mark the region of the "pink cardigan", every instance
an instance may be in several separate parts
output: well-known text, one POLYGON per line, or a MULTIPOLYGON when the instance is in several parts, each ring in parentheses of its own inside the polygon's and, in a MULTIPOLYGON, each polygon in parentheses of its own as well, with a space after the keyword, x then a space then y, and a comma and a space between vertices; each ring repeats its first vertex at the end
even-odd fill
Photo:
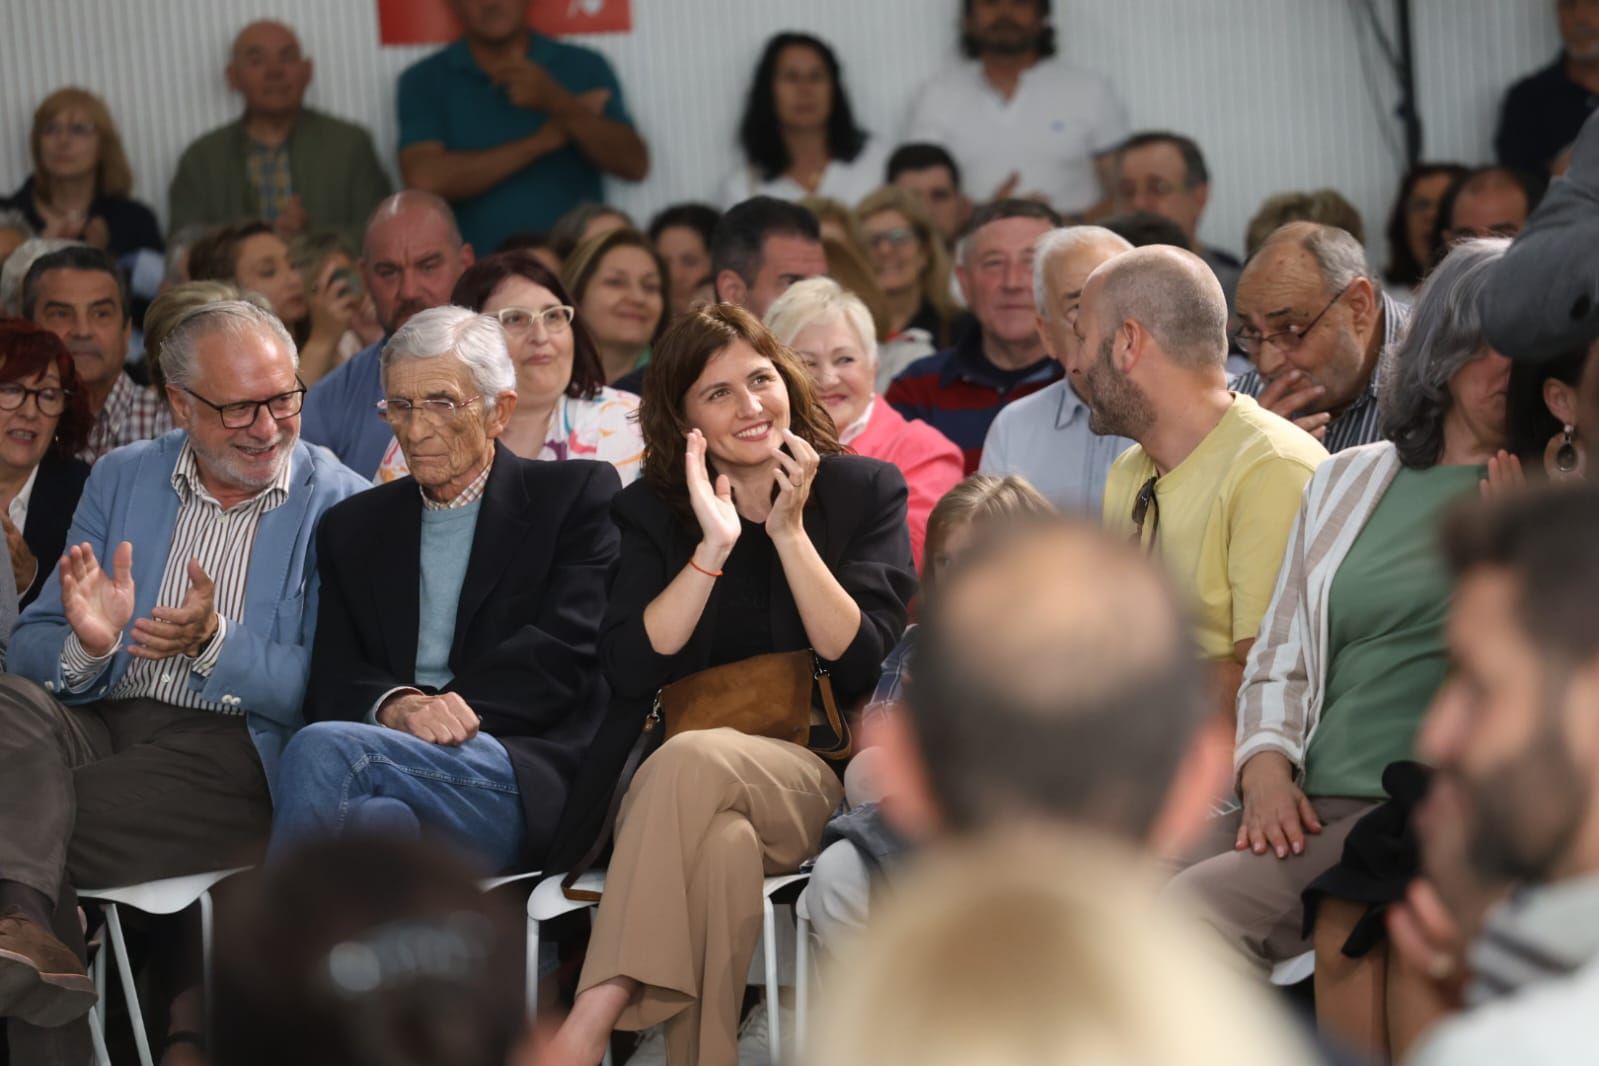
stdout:
POLYGON ((914 563, 920 573, 926 527, 930 512, 939 499, 964 477, 963 455, 954 443, 924 421, 906 419, 879 396, 875 397, 871 414, 863 431, 848 446, 857 454, 892 463, 900 469, 908 485, 908 524, 914 563))

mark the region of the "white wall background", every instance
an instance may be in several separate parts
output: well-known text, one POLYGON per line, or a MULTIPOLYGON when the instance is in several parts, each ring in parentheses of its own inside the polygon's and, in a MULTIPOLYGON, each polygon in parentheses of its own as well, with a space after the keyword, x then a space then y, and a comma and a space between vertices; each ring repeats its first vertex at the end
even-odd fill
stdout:
MULTIPOLYGON (((1392 79, 1374 64, 1362 71, 1354 11, 1361 0, 1055 0, 1064 58, 1108 75, 1124 96, 1134 126, 1182 129, 1201 141, 1213 171, 1212 204, 1204 223, 1205 240, 1235 250, 1259 200, 1281 189, 1333 185, 1362 208, 1374 256, 1401 164, 1392 79)), ((227 47, 240 25, 267 14, 295 25, 317 67, 308 102, 369 124, 391 169, 395 132, 392 88, 399 72, 429 49, 378 47, 375 0, 0 0, 0 188, 14 189, 29 171, 26 140, 33 108, 49 89, 75 82, 105 95, 119 121, 137 176, 137 193, 164 217, 167 180, 183 146, 197 134, 232 117, 237 107, 222 77, 227 47)), ((836 46, 861 122, 881 136, 895 138, 919 81, 957 59, 954 41, 958 0, 633 0, 634 32, 584 39, 610 57, 653 154, 653 174, 639 186, 614 185, 612 198, 643 218, 671 201, 709 197, 735 162, 733 133, 750 71, 766 36, 786 28, 812 31, 836 46)), ((1498 98, 1509 82, 1551 59, 1558 47, 1551 0, 1415 0, 1419 95, 1427 157, 1487 162, 1498 98)))

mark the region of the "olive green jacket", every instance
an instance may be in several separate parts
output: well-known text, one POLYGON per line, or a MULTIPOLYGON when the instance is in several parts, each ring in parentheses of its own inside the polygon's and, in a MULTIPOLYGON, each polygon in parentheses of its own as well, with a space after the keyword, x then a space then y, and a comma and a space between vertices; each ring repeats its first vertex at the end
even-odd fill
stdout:
MULTIPOLYGON (((370 135, 364 128, 305 107, 288 140, 293 187, 308 214, 310 231, 337 231, 359 250, 367 217, 393 188, 379 162, 370 135)), ((259 217, 261 209, 247 170, 247 141, 243 117, 200 136, 184 151, 169 189, 169 235, 190 224, 217 225, 259 217)))

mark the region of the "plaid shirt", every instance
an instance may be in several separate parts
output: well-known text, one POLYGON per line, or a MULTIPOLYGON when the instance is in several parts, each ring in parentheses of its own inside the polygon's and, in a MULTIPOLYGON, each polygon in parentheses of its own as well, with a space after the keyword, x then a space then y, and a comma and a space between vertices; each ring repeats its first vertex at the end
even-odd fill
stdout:
POLYGON ((292 175, 287 144, 271 147, 251 141, 247 150, 246 164, 249 181, 256 191, 261 219, 270 225, 287 210, 294 195, 292 175))
POLYGON ((438 511, 462 508, 478 501, 483 495, 493 463, 492 457, 477 477, 453 498, 447 501, 437 501, 432 499, 418 486, 424 508, 428 510, 438 511))
POLYGON ((174 428, 169 412, 154 389, 139 386, 124 370, 119 375, 89 434, 86 444, 77 457, 91 464, 108 452, 123 445, 160 436, 174 428))
MULTIPOLYGON (((1410 316, 1410 307, 1382 292, 1384 332, 1383 344, 1377 365, 1366 388, 1352 404, 1327 426, 1324 443, 1328 452, 1334 454, 1349 448, 1376 442, 1381 439, 1378 393, 1386 364, 1401 338, 1410 316)), ((1258 398, 1268 383, 1258 370, 1252 370, 1236 378, 1232 386, 1235 391, 1258 398)))

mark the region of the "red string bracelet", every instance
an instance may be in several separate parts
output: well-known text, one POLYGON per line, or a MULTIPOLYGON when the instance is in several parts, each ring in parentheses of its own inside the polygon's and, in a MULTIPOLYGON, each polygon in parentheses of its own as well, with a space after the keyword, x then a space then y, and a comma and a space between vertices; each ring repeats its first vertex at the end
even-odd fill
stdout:
POLYGON ((709 570, 699 565, 692 557, 689 560, 689 565, 699 572, 709 577, 716 578, 723 576, 723 571, 719 569, 717 570, 709 570))

